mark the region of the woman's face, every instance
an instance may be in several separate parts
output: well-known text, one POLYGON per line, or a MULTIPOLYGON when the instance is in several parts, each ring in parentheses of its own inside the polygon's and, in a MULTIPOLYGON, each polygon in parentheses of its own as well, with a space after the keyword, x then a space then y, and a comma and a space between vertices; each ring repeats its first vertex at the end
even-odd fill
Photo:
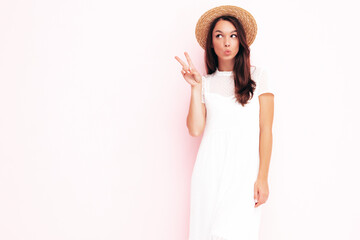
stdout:
POLYGON ((239 42, 235 26, 230 22, 225 20, 220 19, 216 24, 213 31, 212 36, 212 41, 214 49, 215 52, 218 57, 219 58, 225 60, 229 60, 235 57, 239 49, 239 42))

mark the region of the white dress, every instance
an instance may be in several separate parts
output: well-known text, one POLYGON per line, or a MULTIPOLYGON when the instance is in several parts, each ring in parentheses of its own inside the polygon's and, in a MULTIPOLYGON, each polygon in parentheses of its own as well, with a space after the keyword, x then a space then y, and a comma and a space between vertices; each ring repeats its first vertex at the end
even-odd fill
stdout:
POLYGON ((267 71, 263 68, 251 66, 251 77, 257 84, 253 98, 244 107, 235 101, 233 72, 229 71, 217 71, 202 77, 202 101, 205 105, 207 110, 206 123, 202 139, 198 151, 192 174, 191 184, 189 240, 258 240, 259 236, 261 205, 255 209, 254 194, 254 184, 257 178, 259 163, 259 95, 268 92, 274 93, 267 77, 267 71))

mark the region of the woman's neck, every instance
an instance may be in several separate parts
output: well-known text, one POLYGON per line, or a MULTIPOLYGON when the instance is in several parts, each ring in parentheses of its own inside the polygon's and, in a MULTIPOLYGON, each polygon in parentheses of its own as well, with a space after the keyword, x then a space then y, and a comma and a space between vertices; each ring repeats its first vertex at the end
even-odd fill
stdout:
POLYGON ((233 71, 234 65, 234 59, 229 60, 225 61, 226 60, 219 61, 218 68, 219 71, 233 71))

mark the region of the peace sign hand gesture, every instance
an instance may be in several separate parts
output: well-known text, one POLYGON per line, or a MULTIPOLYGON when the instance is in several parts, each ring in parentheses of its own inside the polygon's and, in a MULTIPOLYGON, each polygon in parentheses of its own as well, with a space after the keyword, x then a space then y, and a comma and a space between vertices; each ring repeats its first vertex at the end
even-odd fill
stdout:
POLYGON ((189 64, 189 66, 183 61, 178 57, 176 55, 175 58, 183 67, 181 71, 182 74, 184 78, 192 87, 195 86, 201 85, 201 80, 202 76, 200 74, 196 69, 192 62, 188 53, 186 52, 184 53, 189 64))

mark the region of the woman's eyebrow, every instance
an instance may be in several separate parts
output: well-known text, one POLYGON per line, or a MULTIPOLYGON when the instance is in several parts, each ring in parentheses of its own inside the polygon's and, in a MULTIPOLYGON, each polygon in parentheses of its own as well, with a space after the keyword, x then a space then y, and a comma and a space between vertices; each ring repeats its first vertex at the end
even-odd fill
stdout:
MULTIPOLYGON (((223 33, 221 32, 223 31, 218 30, 214 31, 217 32, 223 33)), ((234 32, 238 32, 235 30, 231 31, 234 32)))

